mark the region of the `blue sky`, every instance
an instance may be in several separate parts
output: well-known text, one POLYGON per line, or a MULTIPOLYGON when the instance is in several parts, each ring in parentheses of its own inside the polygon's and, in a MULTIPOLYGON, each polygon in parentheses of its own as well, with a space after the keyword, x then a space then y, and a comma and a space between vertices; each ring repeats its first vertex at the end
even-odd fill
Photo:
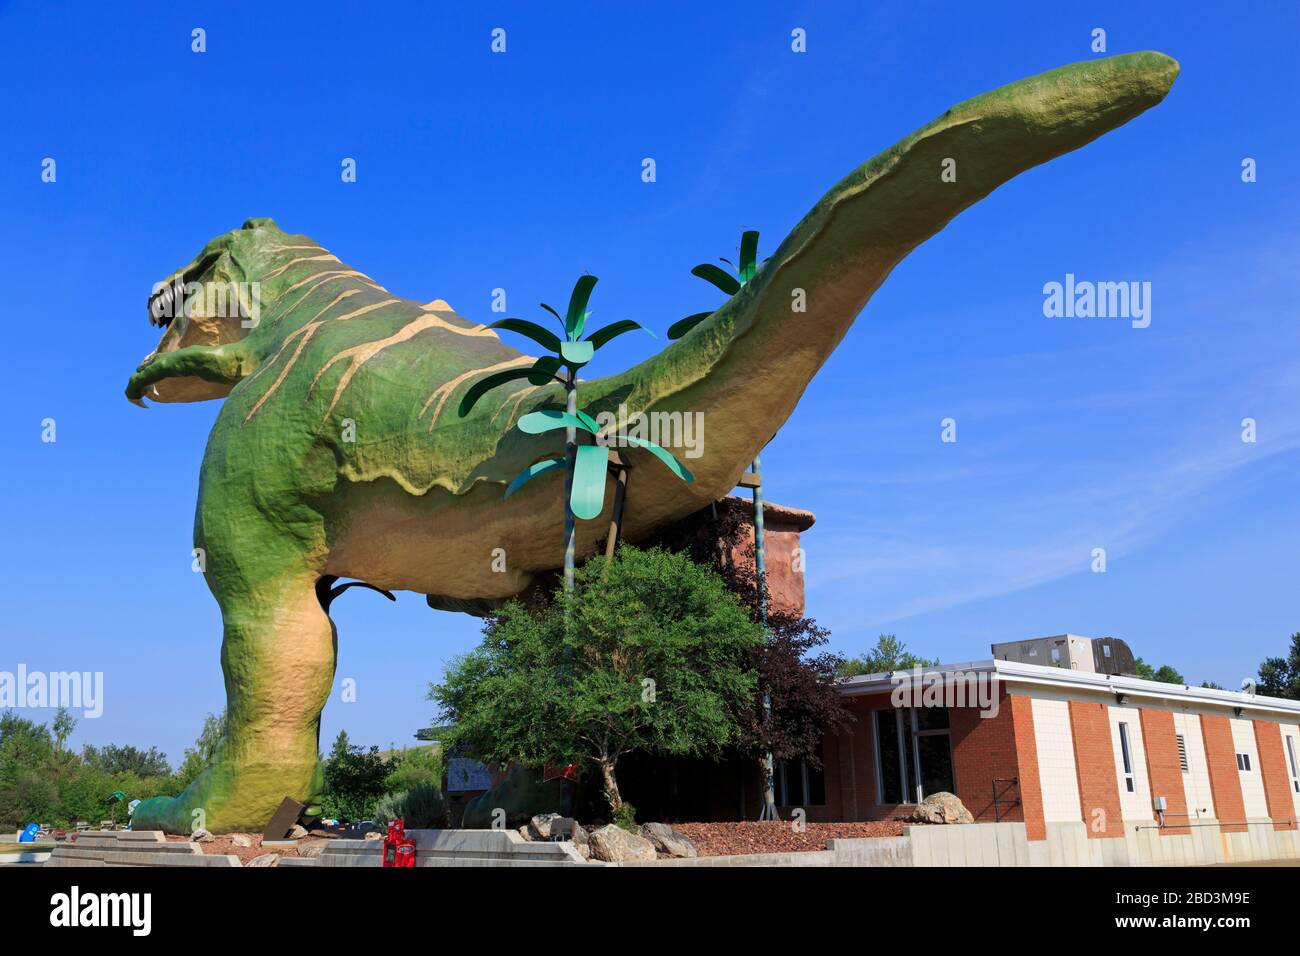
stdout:
MULTIPOLYGON (((1180 4, 859 4, 855 3, 597 4, 547 15, 534 4, 209 4, 61 5, 0 1, 1 166, 8 369, 0 383, 3 432, 0 669, 104 671, 105 715, 79 725, 73 743, 158 745, 175 760, 222 701, 219 611, 189 562, 198 466, 217 405, 132 407, 120 396, 127 377, 157 340, 143 309, 151 284, 190 259, 207 240, 256 215, 309 235, 401 296, 446 299, 469 319, 488 320, 491 289, 504 286, 514 304, 562 298, 583 269, 600 276, 599 311, 661 328, 716 301, 689 267, 733 249, 742 228, 760 229, 766 251, 847 171, 960 100, 1006 82, 1091 56, 1091 30, 1104 27, 1110 54, 1156 48, 1181 60, 1182 74, 1166 103, 1087 148, 1015 179, 918 250, 887 280, 763 457, 768 497, 818 513, 807 538, 809 612, 832 629, 834 649, 855 654, 887 630, 919 652, 957 661, 987 657, 990 642, 1064 632, 1123 637, 1145 659, 1233 685, 1300 629, 1295 571, 1300 453, 1297 274, 1296 6, 1262 3, 1242 12, 1180 4), (1069 272, 1085 279, 1152 282, 1152 323, 1043 317, 1043 285, 1069 272), (489 52, 492 28, 507 29, 507 54, 489 52), (1240 181, 1242 158, 1258 160, 1258 183, 1240 181), (1258 443, 1240 441, 1242 418, 1258 420, 1258 443), (939 441, 942 418, 957 419, 957 443, 939 441), (792 28, 807 29, 808 53, 790 51, 792 28), (339 181, 343 157, 357 160, 357 183, 339 181), (207 53, 190 52, 192 28, 207 30, 207 53), (1107 573, 1089 571, 1094 547, 1107 549, 1107 573), (57 160, 57 183, 40 182, 43 158, 57 160), (640 181, 645 156, 657 160, 657 183, 640 181), (57 443, 40 442, 44 418, 57 420, 57 443)), ((334 606, 341 639, 338 677, 357 680, 357 702, 329 701, 322 736, 400 745, 432 716, 424 685, 478 638, 477 620, 429 611, 415 594, 394 605, 360 592, 334 606)), ((650 341, 628 336, 600 355, 609 373, 649 355, 650 341)))

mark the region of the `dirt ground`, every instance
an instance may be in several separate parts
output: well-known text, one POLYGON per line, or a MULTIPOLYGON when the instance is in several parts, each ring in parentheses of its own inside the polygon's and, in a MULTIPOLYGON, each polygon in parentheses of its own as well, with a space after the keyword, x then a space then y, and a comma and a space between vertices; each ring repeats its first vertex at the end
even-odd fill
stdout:
POLYGON ((804 852, 824 850, 829 839, 896 837, 902 834, 902 823, 895 821, 832 823, 806 823, 803 832, 797 832, 790 821, 744 822, 672 824, 673 828, 685 834, 692 842, 700 856, 709 856, 785 852, 804 852))
MULTIPOLYGON (((239 847, 234 844, 233 839, 236 834, 215 835, 212 840, 198 844, 203 854, 216 855, 233 854, 239 857, 241 864, 246 864, 254 858, 269 853, 293 857, 311 855, 304 851, 306 847, 327 842, 325 839, 308 837, 298 841, 297 847, 273 847, 262 849, 262 836, 255 834, 241 834, 252 841, 252 847, 239 847)), ((188 836, 167 836, 168 842, 188 842, 188 836)))

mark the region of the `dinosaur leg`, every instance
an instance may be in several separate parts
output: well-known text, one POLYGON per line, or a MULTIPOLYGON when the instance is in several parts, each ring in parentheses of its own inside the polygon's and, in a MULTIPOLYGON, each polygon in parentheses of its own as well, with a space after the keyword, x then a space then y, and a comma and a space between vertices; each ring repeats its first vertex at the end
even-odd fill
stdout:
POLYGON ((335 667, 336 635, 317 598, 314 574, 302 573, 269 582, 259 582, 236 597, 219 595, 224 625, 222 661, 227 693, 227 733, 215 763, 176 798, 155 798, 139 805, 131 823, 135 829, 158 829, 187 834, 200 825, 214 832, 261 831, 286 795, 305 802, 312 796, 317 763, 320 714, 330 691, 335 667))

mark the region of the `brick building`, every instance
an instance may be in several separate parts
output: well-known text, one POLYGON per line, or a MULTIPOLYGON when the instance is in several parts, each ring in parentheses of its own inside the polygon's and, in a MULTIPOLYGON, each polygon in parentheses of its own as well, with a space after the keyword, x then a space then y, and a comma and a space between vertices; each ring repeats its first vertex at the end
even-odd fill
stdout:
POLYGON ((1023 822, 1028 841, 1046 840, 1052 828, 1070 827, 1095 840, 1157 828, 1161 836, 1244 833, 1262 827, 1295 832, 1300 811, 1300 702, 1003 660, 984 661, 848 679, 840 687, 857 719, 848 732, 824 739, 821 771, 797 763, 781 768, 781 801, 788 811, 802 805, 812 821, 868 820, 904 817, 925 794, 944 790, 956 793, 979 822, 1023 822))

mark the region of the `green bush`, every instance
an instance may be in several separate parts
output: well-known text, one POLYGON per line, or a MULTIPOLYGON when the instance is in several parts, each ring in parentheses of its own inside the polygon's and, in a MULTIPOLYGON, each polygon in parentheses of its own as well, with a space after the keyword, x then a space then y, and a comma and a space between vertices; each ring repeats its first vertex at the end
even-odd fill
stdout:
POLYGON ((626 831, 633 833, 639 833, 639 827, 636 822, 635 815, 635 807, 624 800, 613 814, 613 823, 626 831))
POLYGON ((420 785, 431 785, 440 790, 443 773, 443 765, 441 749, 435 746, 409 748, 393 755, 389 763, 390 769, 384 781, 385 790, 389 793, 407 792, 420 785))
POLYGON ((379 799, 376 806, 375 822, 383 824, 395 819, 403 819, 406 827, 412 829, 442 828, 446 824, 446 807, 440 787, 426 783, 417 785, 408 791, 387 794, 379 799))

